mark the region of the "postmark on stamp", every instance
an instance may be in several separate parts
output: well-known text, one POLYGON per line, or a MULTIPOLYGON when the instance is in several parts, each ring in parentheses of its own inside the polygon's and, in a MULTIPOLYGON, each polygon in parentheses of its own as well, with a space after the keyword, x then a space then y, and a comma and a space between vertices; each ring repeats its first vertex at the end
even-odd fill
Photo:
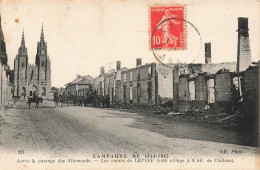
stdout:
POLYGON ((150 49, 154 50, 156 49, 177 50, 181 50, 186 49, 186 33, 185 12, 185 6, 183 5, 178 5, 174 6, 151 6, 150 9, 150 41, 151 41, 150 45, 150 49))

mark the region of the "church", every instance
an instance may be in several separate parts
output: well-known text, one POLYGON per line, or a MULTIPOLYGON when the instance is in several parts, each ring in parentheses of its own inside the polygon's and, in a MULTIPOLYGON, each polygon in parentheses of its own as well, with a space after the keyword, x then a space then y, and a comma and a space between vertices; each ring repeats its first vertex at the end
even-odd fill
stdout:
POLYGON ((37 44, 37 52, 35 60, 35 65, 31 64, 28 63, 28 58, 27 49, 25 44, 25 40, 24 33, 23 31, 22 37, 21 44, 18 50, 18 53, 14 61, 14 96, 18 96, 25 97, 32 96, 34 92, 35 93, 39 96, 41 97, 45 97, 50 92, 51 86, 51 65, 49 57, 47 51, 47 43, 44 39, 44 32, 43 27, 42 25, 40 40, 37 44))

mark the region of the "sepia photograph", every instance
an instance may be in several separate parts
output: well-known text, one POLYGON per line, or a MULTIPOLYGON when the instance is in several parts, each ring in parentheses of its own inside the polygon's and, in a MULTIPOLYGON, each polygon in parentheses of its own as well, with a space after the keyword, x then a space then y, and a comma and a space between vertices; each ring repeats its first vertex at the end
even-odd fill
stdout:
POLYGON ((0 154, 0 169, 6 170, 45 169, 201 169, 260 169, 259 146, 259 85, 260 43, 260 0, 200 0, 196 1, 188 0, 165 1, 159 0, 138 1, 134 0, 0 0, 0 154))

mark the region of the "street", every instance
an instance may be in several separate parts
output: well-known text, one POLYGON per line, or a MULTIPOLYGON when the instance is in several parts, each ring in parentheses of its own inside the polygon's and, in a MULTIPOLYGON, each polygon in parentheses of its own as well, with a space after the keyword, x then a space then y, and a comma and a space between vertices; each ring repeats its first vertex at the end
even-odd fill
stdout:
POLYGON ((22 152, 22 154, 33 154, 50 155, 56 157, 65 157, 73 152, 74 155, 106 153, 160 153, 164 153, 180 155, 221 155, 220 150, 226 149, 230 153, 233 149, 247 155, 253 155, 257 154, 257 148, 238 144, 243 142, 239 141, 239 136, 235 131, 218 128, 218 125, 209 125, 201 123, 188 121, 178 121, 170 119, 165 114, 164 117, 133 113, 122 112, 110 109, 74 106, 62 107, 54 107, 53 101, 45 101, 39 105, 39 109, 34 109, 34 103, 29 111, 26 100, 21 99, 14 104, 13 107, 1 112, 0 133, 0 144, 1 150, 13 153, 22 152))

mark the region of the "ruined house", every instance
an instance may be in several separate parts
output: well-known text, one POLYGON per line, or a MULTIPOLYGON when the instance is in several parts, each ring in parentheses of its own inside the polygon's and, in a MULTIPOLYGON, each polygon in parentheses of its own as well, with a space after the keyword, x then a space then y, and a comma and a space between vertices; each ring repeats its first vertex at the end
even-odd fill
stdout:
POLYGON ((142 65, 142 60, 139 58, 137 58, 136 63, 136 67, 122 71, 121 76, 121 96, 122 102, 127 104, 142 105, 159 105, 162 98, 166 98, 171 99, 173 98, 173 71, 175 64, 170 63, 165 65, 160 63, 150 63, 142 65))
POLYGON ((136 67, 122 71, 121 74, 121 100, 123 103, 130 104, 153 104, 151 105, 157 104, 158 90, 157 77, 156 68, 156 64, 154 63, 142 65, 141 60, 142 59, 137 59, 136 66, 136 67))
POLYGON ((93 78, 92 77, 88 75, 84 76, 77 75, 76 80, 75 78, 72 82, 65 84, 66 88, 65 88, 68 95, 83 96, 88 88, 90 88, 90 86, 91 86, 93 82, 93 78))
POLYGON ((94 78, 93 83, 93 87, 97 94, 102 97, 109 96, 110 102, 110 104, 118 102, 122 99, 120 98, 121 92, 121 72, 126 69, 125 67, 121 68, 121 61, 117 61, 116 64, 116 70, 112 69, 107 72, 105 72, 105 68, 103 65, 100 69, 100 75, 94 78))
MULTIPOLYGON (((211 45, 208 43, 205 44, 205 64, 200 64, 178 65, 174 73, 174 91, 177 97, 174 98, 174 105, 175 109, 184 112, 190 109, 203 109, 207 104, 214 106, 215 112, 226 112, 230 113, 234 112, 235 103, 243 101, 243 102, 252 107, 258 105, 256 102, 257 97, 251 94, 258 94, 256 88, 259 79, 258 66, 254 67, 251 61, 251 55, 248 30, 248 19, 239 17, 238 20, 238 37, 237 58, 237 62, 214 64, 211 63, 211 45), (178 76, 179 70, 184 68, 189 69, 189 73, 178 76), (255 97, 249 97, 250 95, 255 97)), ((254 107, 253 111, 259 108, 254 107)))

